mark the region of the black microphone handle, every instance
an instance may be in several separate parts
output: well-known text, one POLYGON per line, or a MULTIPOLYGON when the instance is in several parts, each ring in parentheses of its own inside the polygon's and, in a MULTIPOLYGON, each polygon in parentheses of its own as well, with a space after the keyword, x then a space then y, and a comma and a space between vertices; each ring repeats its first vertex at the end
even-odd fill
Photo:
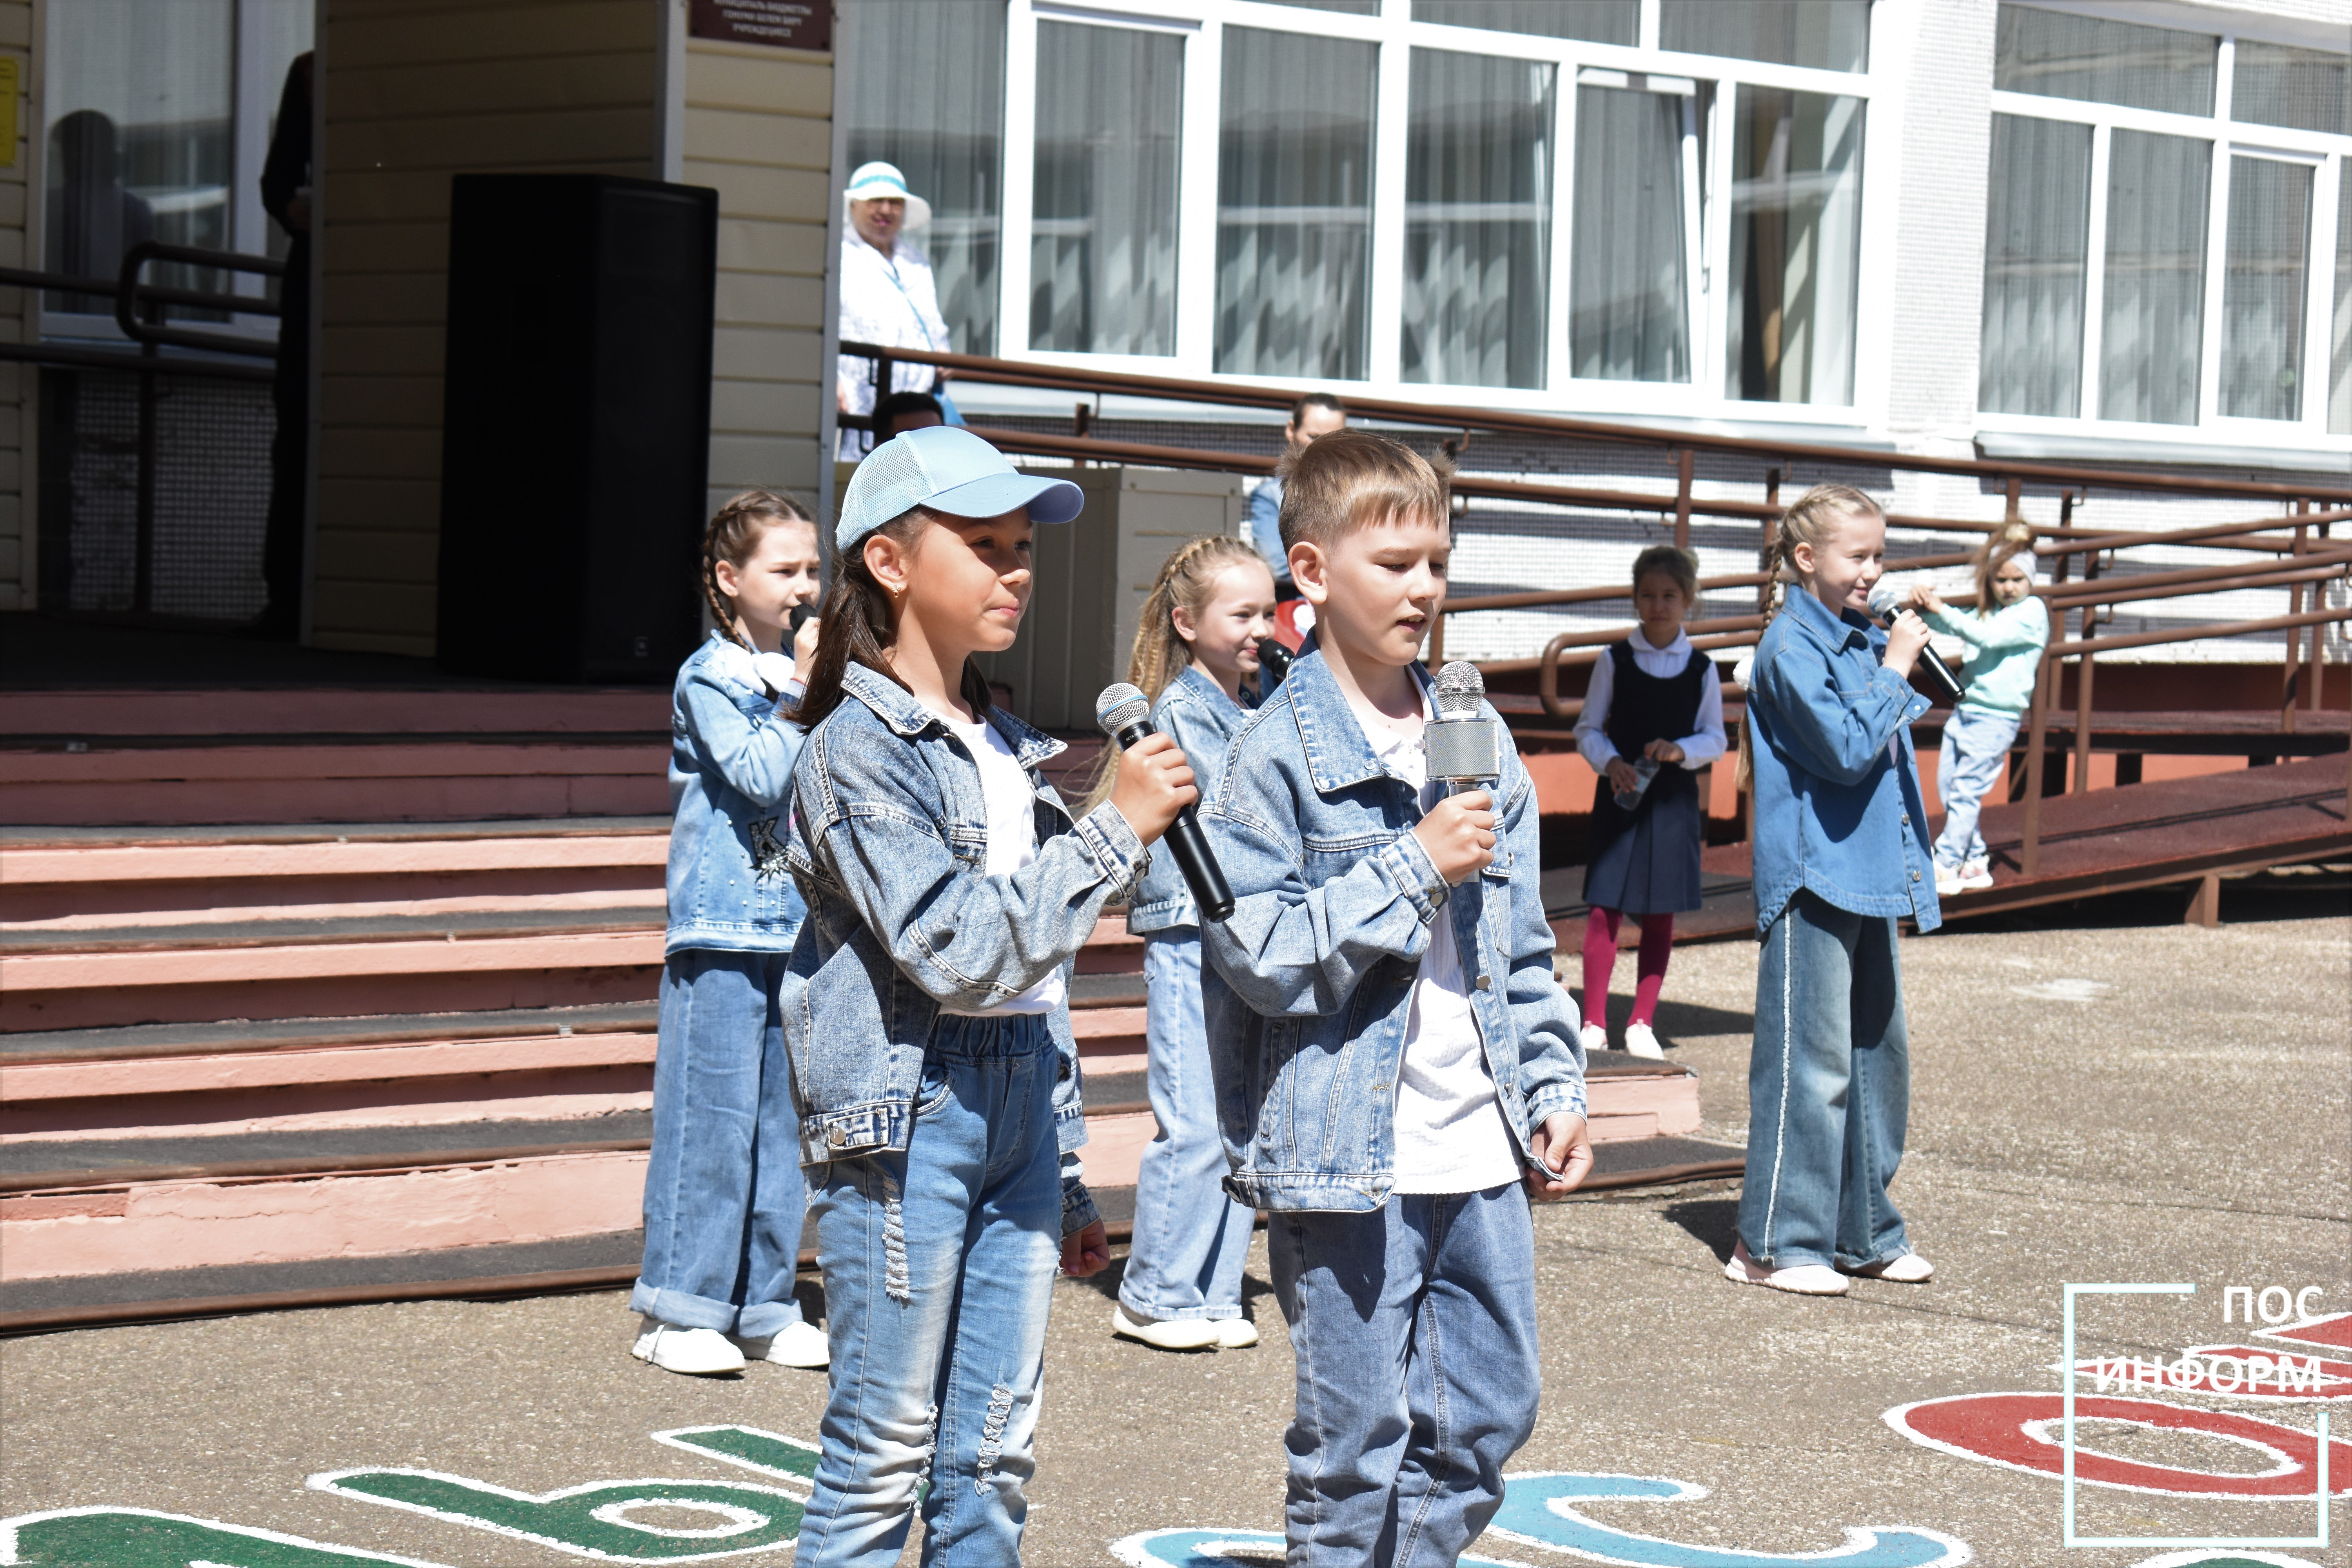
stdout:
MULTIPOLYGON (((1199 826, 1195 808, 1189 805, 1181 808, 1161 842, 1171 852, 1202 916, 1221 922, 1232 914, 1235 901, 1220 867, 1199 826)), ((1146 719, 1123 728, 1115 738, 1123 752, 1157 731, 1146 719)))
MULTIPOLYGON (((1948 702, 1957 705, 1965 694, 1965 688, 1951 669, 1930 646, 1923 646, 1915 663, 1915 668, 1925 670, 1929 682, 1948 702)), ((1891 631, 1900 608, 1891 608, 1879 616, 1882 626, 1891 631)))

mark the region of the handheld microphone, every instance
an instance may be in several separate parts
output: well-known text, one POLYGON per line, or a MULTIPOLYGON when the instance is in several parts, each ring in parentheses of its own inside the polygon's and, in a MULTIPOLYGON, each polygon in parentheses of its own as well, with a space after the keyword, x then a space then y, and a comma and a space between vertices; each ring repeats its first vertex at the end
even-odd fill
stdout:
POLYGON ((1258 639, 1255 645, 1261 659, 1261 668, 1266 678, 1260 682, 1262 698, 1286 677, 1296 657, 1290 649, 1274 637, 1258 639))
POLYGON ((1444 664, 1435 681, 1436 717, 1423 726, 1427 776, 1454 784, 1474 784, 1500 778, 1500 723, 1481 714, 1484 697, 1483 676, 1475 665, 1465 659, 1444 664))
MULTIPOLYGON (((1222 921, 1233 913, 1234 899, 1198 823, 1194 805, 1182 807, 1161 840, 1172 854, 1200 910, 1206 919, 1222 921)), ((1157 731, 1150 720, 1150 702, 1137 687, 1122 682, 1107 687, 1098 696, 1097 710, 1099 726, 1124 752, 1157 731)))
MULTIPOLYGON (((1916 667, 1925 672, 1930 684, 1947 702, 1957 704, 1965 694, 1965 687, 1944 660, 1929 647, 1922 649, 1916 667)), ((1899 597, 1892 588, 1883 582, 1873 589, 1870 598, 1871 614, 1884 626, 1891 628, 1900 607, 1899 597)))

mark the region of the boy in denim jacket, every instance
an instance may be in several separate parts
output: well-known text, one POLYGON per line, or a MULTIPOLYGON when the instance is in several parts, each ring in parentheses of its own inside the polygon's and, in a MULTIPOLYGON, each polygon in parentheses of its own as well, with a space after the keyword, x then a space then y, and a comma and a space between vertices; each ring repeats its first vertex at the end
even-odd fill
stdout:
POLYGON ((1528 774, 1507 747, 1496 788, 1450 795, 1426 780, 1420 734, 1432 685, 1418 654, 1442 594, 1449 544, 1446 477, 1409 448, 1368 432, 1329 434, 1294 458, 1280 519, 1295 583, 1318 613, 1314 638, 1274 696, 1235 737, 1203 824, 1237 899, 1229 921, 1203 922, 1203 1000, 1232 1195, 1268 1211, 1273 1282, 1297 1354, 1287 1505, 1289 1564, 1452 1564, 1500 1506, 1503 1465, 1532 1432, 1539 1391, 1529 1198, 1564 1194, 1591 1169, 1578 1018, 1552 970, 1554 942, 1538 894, 1538 816, 1528 774))

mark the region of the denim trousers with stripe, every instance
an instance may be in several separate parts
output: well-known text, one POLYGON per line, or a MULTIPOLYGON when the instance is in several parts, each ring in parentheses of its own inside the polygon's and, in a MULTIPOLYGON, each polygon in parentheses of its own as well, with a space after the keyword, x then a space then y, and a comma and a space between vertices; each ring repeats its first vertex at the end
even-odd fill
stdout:
POLYGON ((1853 914, 1801 889, 1767 932, 1760 957, 1749 1080, 1749 1121, 1746 1170, 1737 1227, 1751 1257, 1777 1268, 1824 1263, 1857 1269, 1908 1252, 1903 1218, 1886 1194, 1902 1158, 1906 1131, 1909 1070, 1895 919, 1853 914))

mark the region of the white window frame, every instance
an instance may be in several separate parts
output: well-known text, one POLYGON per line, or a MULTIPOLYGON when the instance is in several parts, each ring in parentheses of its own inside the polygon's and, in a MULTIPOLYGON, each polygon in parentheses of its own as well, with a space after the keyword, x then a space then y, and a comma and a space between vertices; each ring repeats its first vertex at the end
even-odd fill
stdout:
POLYGON ((1366 380, 1329 384, 1360 395, 1543 412, 1737 419, 1744 423, 1883 426, 1888 395, 1902 90, 1895 63, 1906 53, 1894 35, 1909 30, 1902 5, 1874 5, 1869 69, 1853 73, 1660 50, 1658 0, 1642 0, 1636 45, 1617 46, 1412 21, 1412 0, 1384 0, 1377 16, 1246 0, 1009 0, 998 353, 1030 363, 1251 384, 1269 380, 1213 371, 1219 120, 1223 28, 1233 26, 1376 44, 1373 203, 1366 380), (1176 353, 1161 356, 1053 353, 1027 348, 1037 24, 1043 20, 1175 32, 1187 39, 1180 153, 1176 353), (1553 65, 1555 120, 1546 387, 1528 390, 1401 380, 1410 49, 1429 48, 1553 65), (1723 395, 1732 150, 1727 131, 1734 92, 1745 84, 1856 98, 1866 101, 1853 403, 1748 402, 1723 395), (1692 382, 1666 384, 1571 377, 1568 336, 1572 253, 1575 90, 1588 69, 1717 86, 1704 196, 1691 189, 1696 141, 1686 150, 1686 266, 1692 294, 1692 382))
POLYGON ((2326 432, 2330 337, 2335 299, 2335 226, 2352 161, 2352 137, 2232 120, 2235 45, 2242 37, 2326 51, 2302 32, 2270 31, 2240 11, 2196 10, 2158 0, 2135 5, 2112 0, 2019 0, 2034 7, 2190 32, 2218 38, 2213 113, 2202 117, 2000 89, 1990 93, 1991 113, 2087 125, 2093 130, 2079 411, 2074 417, 1978 412, 1978 430, 2144 442, 2168 447, 2263 447, 2307 451, 2322 461, 2352 454, 2352 437, 2326 432), (2121 128, 2205 142, 2211 160, 2209 182, 2197 424, 2181 426, 2098 418, 2107 230, 2107 184, 2112 132, 2121 128), (2225 416, 2219 412, 2231 160, 2240 155, 2293 163, 2315 169, 2307 248, 2302 416, 2293 421, 2225 416))
MULTIPOLYGON (((268 14, 298 6, 302 0, 234 0, 231 51, 232 174, 228 193, 228 248, 250 256, 268 254, 271 221, 261 201, 259 183, 268 149, 269 125, 284 87, 283 73, 266 70, 268 14)), ((111 314, 59 311, 47 308, 46 294, 39 316, 41 339, 129 342, 111 314)), ((204 331, 275 340, 279 320, 272 315, 236 314, 228 321, 207 321, 199 324, 204 331)), ((47 213, 47 104, 43 103, 43 121, 29 131, 42 144, 34 164, 43 173, 43 187, 26 196, 36 211, 47 213)), ((266 294, 268 279, 252 272, 224 273, 226 292, 257 297, 266 294)), ((57 28, 47 29, 44 81, 59 80, 56 52, 60 47, 57 28)), ((28 265, 45 268, 47 236, 42 234, 43 251, 28 265)))

